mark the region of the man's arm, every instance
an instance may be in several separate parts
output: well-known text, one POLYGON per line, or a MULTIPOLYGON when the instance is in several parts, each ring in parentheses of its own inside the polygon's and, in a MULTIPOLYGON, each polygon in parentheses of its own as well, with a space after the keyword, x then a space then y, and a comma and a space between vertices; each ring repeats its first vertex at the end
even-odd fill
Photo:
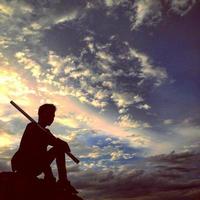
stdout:
POLYGON ((48 137, 48 141, 49 145, 54 146, 58 146, 58 147, 63 149, 66 153, 71 152, 70 148, 67 142, 64 141, 59 138, 57 138, 51 133, 49 129, 45 129, 47 130, 48 137))
POLYGON ((70 148, 67 142, 64 141, 59 138, 57 138, 57 145, 61 147, 62 149, 63 147, 63 150, 67 153, 71 152, 70 148))

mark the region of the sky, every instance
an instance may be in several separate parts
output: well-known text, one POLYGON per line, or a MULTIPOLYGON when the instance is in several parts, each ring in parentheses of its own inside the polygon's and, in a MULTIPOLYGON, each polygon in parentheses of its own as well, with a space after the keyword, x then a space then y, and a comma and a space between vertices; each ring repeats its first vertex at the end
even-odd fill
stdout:
MULTIPOLYGON (((199 24, 200 14, 200 0, 194 0, 34 0, 0 0, 0 130, 0 171, 9 171, 11 158, 17 149, 25 127, 30 122, 9 103, 12 100, 28 113, 36 120, 38 107, 45 103, 52 103, 56 105, 57 109, 54 123, 49 128, 54 135, 68 142, 74 155, 82 161, 77 165, 66 156, 66 163, 68 170, 68 174, 72 183, 80 192, 80 196, 88 200, 168 200, 197 200, 200 195, 200 116, 200 78, 200 28, 199 24)), ((56 177, 55 162, 52 166, 56 177)))

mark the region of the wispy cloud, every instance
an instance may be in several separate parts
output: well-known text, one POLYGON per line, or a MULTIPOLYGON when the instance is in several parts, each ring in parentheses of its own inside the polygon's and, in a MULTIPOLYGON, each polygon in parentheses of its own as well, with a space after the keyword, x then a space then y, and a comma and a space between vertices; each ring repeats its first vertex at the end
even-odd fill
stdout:
POLYGON ((139 121, 134 120, 133 117, 127 114, 125 115, 121 115, 118 120, 117 124, 121 127, 128 130, 132 129, 141 128, 150 128, 151 126, 151 125, 147 123, 143 123, 139 121))
POLYGON ((134 2, 133 8, 135 12, 135 17, 133 14, 130 18, 130 19, 133 23, 131 28, 132 30, 136 29, 145 24, 146 25, 151 25, 151 26, 156 24, 160 21, 162 16, 161 7, 161 1, 157 0, 138 0, 134 2))
MULTIPOLYGON (((0 149, 5 148, 9 148, 14 144, 16 144, 16 142, 19 142, 19 139, 16 138, 16 136, 5 133, 7 132, 2 132, 0 129, 0 149)), ((1 151, 0 153, 2 153, 1 151)))
POLYGON ((173 0, 171 1, 167 0, 166 2, 170 4, 170 10, 174 13, 178 15, 183 16, 187 14, 193 7, 197 2, 197 0, 191 0, 193 1, 187 0, 183 0, 181 1, 177 0, 173 0))
POLYGON ((165 81, 167 77, 167 73, 165 68, 157 67, 153 66, 149 57, 143 53, 141 52, 139 52, 135 49, 130 48, 130 56, 132 56, 137 59, 140 63, 141 67, 141 72, 140 76, 146 78, 150 78, 152 77, 156 79, 156 81, 155 85, 158 86, 164 81, 165 81))
POLYGON ((114 7, 127 2, 127 0, 104 0, 105 5, 109 7, 114 7))
POLYGON ((165 16, 165 12, 168 12, 168 14, 175 14, 181 17, 182 16, 186 15, 193 7, 197 2, 196 0, 191 0, 193 1, 187 0, 181 0, 183 1, 175 0, 167 0, 163 1, 159 0, 137 0, 133 3, 132 8, 132 14, 131 11, 129 17, 131 24, 131 30, 137 30, 144 26, 156 26, 159 22, 160 24, 165 16))

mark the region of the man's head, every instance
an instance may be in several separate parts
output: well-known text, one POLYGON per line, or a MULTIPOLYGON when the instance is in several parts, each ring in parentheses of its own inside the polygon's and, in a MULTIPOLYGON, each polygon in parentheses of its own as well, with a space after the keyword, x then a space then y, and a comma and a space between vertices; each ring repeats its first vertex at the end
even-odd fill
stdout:
POLYGON ((47 125, 51 125, 54 120, 56 108, 56 106, 52 104, 44 104, 40 106, 38 112, 39 118, 39 122, 46 126, 47 125))

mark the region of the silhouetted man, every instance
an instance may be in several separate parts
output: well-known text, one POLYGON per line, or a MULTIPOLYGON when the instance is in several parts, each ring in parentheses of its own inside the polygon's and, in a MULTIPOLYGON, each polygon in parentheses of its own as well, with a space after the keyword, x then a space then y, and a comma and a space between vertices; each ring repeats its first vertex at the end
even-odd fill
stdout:
POLYGON ((53 104, 45 104, 40 106, 38 112, 39 119, 38 120, 38 124, 47 130, 46 132, 37 126, 36 123, 29 123, 26 128, 21 141, 19 149, 13 157, 11 161, 12 166, 12 170, 27 176, 31 177, 35 177, 44 172, 44 180, 48 182, 48 183, 52 183, 56 180, 52 173, 51 164, 54 159, 56 159, 57 166, 59 179, 57 184, 61 187, 68 190, 72 192, 77 192, 70 184, 67 178, 67 173, 65 163, 65 153, 71 151, 67 143, 60 139, 55 137, 46 127, 51 125, 54 120, 56 108, 53 104), (47 150, 48 145, 51 145, 53 147, 49 150, 47 150))

